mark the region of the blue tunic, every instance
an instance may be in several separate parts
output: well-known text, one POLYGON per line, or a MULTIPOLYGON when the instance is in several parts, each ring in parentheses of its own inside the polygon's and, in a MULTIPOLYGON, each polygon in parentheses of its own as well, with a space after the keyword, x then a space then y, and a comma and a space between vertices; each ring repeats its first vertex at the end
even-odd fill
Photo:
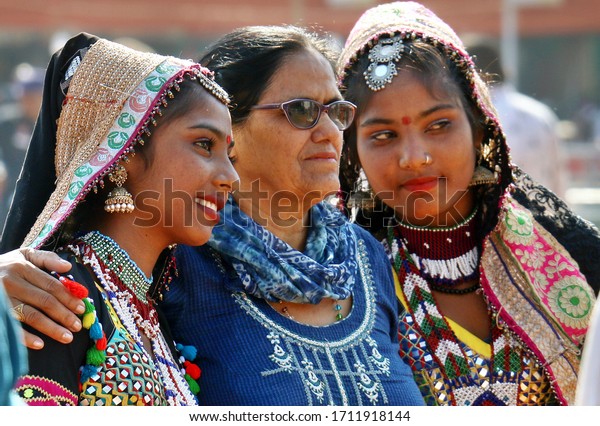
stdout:
POLYGON ((233 268, 224 262, 216 252, 206 246, 193 248, 180 246, 177 251, 179 279, 172 283, 161 306, 167 316, 175 341, 196 346, 198 350, 198 364, 202 370, 199 399, 200 405, 223 405, 240 406, 263 405, 423 405, 423 400, 413 379, 410 369, 400 358, 397 334, 398 307, 389 263, 381 245, 365 231, 355 227, 358 238, 357 255, 361 273, 353 289, 353 306, 348 316, 339 322, 321 327, 300 324, 280 314, 263 300, 241 293, 233 293, 226 289, 226 280, 239 280, 233 268))

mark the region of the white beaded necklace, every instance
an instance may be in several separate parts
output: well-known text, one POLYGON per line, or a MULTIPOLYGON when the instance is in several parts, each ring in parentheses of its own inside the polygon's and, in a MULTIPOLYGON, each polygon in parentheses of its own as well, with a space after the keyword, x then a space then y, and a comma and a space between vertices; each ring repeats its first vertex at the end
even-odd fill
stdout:
MULTIPOLYGON (((133 283, 126 285, 118 278, 127 290, 121 289, 112 276, 121 277, 119 272, 109 270, 95 250, 98 249, 106 253, 122 250, 113 240, 97 232, 93 232, 86 235, 80 239, 88 246, 68 246, 74 253, 81 258, 83 263, 90 266, 106 293, 109 301, 123 325, 139 346, 154 363, 160 373, 165 389, 165 395, 170 405, 197 405, 197 402, 181 372, 180 368, 162 334, 155 308, 150 304, 149 314, 147 318, 143 318, 133 300, 136 296, 131 289, 133 283), (148 354, 143 343, 140 331, 144 333, 150 340, 154 356, 148 354), (96 247, 101 240, 105 244, 114 245, 111 250, 106 251, 107 247, 102 248, 96 247)), ((126 276, 136 276, 136 270, 141 272, 133 261, 127 256, 121 260, 128 260, 121 264, 124 270, 133 269, 126 276)), ((144 286, 146 282, 145 280, 139 285, 144 286)))

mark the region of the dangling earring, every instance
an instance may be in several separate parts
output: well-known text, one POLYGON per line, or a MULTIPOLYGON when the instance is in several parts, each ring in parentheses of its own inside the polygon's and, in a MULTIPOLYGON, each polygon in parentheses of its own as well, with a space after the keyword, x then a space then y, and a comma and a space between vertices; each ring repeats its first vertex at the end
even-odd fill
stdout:
POLYGON ((360 210, 372 210, 375 205, 375 195, 373 190, 368 183, 366 176, 361 168, 359 176, 355 184, 348 201, 348 205, 350 212, 351 221, 354 222, 360 210))
POLYGON ((481 149, 477 149, 477 165, 474 170, 472 178, 468 186, 471 187, 480 185, 491 184, 497 184, 497 179, 495 173, 490 170, 482 165, 483 160, 483 156, 480 150, 481 149))
POLYGON ((124 166, 120 164, 118 164, 108 177, 111 182, 115 183, 116 187, 110 191, 106 200, 104 208, 107 212, 111 213, 115 212, 120 213, 131 213, 134 209, 133 199, 131 194, 126 189, 122 187, 128 177, 127 172, 124 166))

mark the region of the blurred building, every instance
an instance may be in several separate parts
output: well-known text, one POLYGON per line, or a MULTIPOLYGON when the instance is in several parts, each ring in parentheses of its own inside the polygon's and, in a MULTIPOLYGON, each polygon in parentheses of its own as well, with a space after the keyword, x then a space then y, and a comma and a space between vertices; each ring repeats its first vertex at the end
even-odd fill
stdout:
MULTIPOLYGON (((234 28, 245 25, 298 24, 329 32, 342 43, 354 23, 366 8, 386 1, 371 0, 172 0, 168 2, 153 0, 20 0, 0 0, 0 103, 5 93, 1 83, 10 80, 10 72, 19 62, 28 62, 36 66, 45 66, 52 52, 73 34, 82 31, 113 39, 127 37, 138 39, 159 53, 189 58, 197 58, 207 44, 234 28)), ((449 23, 461 35, 481 35, 505 41, 508 29, 512 29, 516 49, 511 54, 515 68, 517 90, 549 105, 562 122, 563 139, 572 140, 565 145, 573 157, 568 160, 575 186, 600 186, 600 156, 589 152, 595 141, 600 144, 600 113, 600 0, 420 0, 449 23), (507 18, 509 9, 513 12, 511 21, 507 18)))
MULTIPOLYGON (((153 0, 51 0, 0 0, 0 81, 7 81, 14 66, 22 61, 44 67, 49 57, 49 52, 74 33, 84 31, 110 38, 136 37, 161 53, 194 58, 204 46, 219 36, 238 26, 262 24, 298 24, 324 29, 342 40, 365 8, 384 2, 380 0, 231 0, 172 0, 168 2, 153 0)), ((582 108, 600 104, 600 30, 600 0, 422 0, 421 2, 441 16, 460 34, 479 34, 500 38, 503 30, 503 15, 507 4, 518 4, 518 89, 548 103, 561 118, 572 118, 582 108)))

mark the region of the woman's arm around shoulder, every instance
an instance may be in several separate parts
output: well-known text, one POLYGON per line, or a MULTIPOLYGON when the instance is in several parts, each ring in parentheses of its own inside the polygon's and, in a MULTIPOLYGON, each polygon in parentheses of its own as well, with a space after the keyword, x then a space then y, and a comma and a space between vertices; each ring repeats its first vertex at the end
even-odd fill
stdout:
POLYGON ((60 258, 56 253, 28 248, 21 248, 0 255, 0 284, 4 287, 13 307, 20 306, 22 314, 22 322, 39 331, 40 335, 35 335, 27 331, 24 332, 24 344, 31 349, 41 349, 49 339, 39 337, 46 336, 63 343, 70 343, 73 337, 72 332, 76 332, 81 329, 81 323, 76 315, 84 312, 84 306, 80 299, 73 297, 57 279, 48 274, 43 270, 51 270, 61 273, 67 273, 71 267, 70 263, 60 258))
MULTIPOLYGON (((49 339, 41 350, 28 350, 29 372, 19 379, 15 388, 21 397, 30 405, 73 405, 78 404, 80 384, 88 373, 94 371, 102 357, 102 351, 97 350, 96 345, 98 340, 106 339, 105 332, 109 334, 112 330, 104 330, 103 319, 107 317, 107 312, 91 272, 72 255, 62 255, 72 266, 69 275, 63 274, 54 274, 60 284, 78 299, 85 303, 85 312, 82 318, 83 327, 80 331, 73 334, 73 339, 68 345, 49 339)), ((33 335, 40 335, 38 331, 25 324, 24 328, 33 335)))

